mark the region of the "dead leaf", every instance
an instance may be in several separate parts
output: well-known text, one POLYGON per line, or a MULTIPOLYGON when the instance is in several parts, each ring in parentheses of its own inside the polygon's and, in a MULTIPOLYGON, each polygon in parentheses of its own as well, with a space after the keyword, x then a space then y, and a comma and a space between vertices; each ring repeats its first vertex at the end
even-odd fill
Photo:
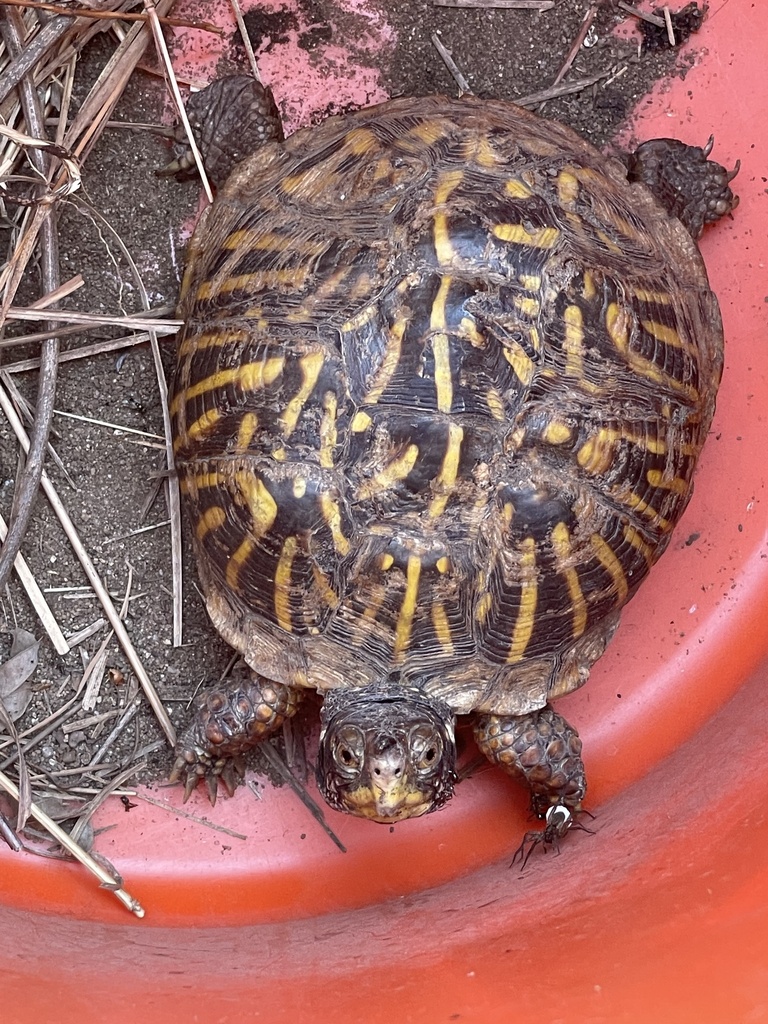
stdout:
POLYGON ((12 630, 13 638, 10 658, 0 666, 0 697, 11 720, 16 721, 25 711, 31 699, 32 693, 31 677, 37 665, 39 643, 31 633, 22 629, 12 630))

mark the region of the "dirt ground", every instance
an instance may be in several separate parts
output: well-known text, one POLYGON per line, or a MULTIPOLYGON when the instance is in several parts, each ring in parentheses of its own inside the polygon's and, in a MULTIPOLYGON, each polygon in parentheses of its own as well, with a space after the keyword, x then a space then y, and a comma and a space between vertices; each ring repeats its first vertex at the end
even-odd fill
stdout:
MULTIPOLYGON (((133 581, 126 627, 177 728, 184 721, 190 696, 204 680, 218 678, 232 654, 207 621, 185 544, 183 647, 173 648, 168 515, 161 487, 144 518, 141 513, 163 468, 161 405, 151 353, 146 344, 105 355, 61 364, 53 444, 72 482, 49 462, 49 473, 99 573, 119 605, 132 565, 133 581)), ((86 163, 79 199, 60 208, 61 280, 80 272, 87 285, 65 300, 66 308, 95 312, 128 313, 142 309, 136 283, 117 239, 131 252, 153 307, 174 306, 182 270, 186 232, 198 204, 198 185, 157 179, 154 171, 168 160, 166 144, 148 131, 109 128, 86 163)), ((401 0, 380 7, 397 40, 369 55, 380 86, 391 95, 458 91, 431 41, 437 31, 476 94, 514 99, 551 85, 580 27, 587 0, 560 0, 550 12, 437 8, 428 0, 401 0)), ((684 73, 693 58, 669 50, 638 56, 635 22, 608 3, 598 17, 565 80, 572 81, 614 68, 621 72, 613 80, 545 104, 544 114, 566 121, 599 146, 607 146, 657 77, 684 73)), ((148 757, 151 778, 167 775, 171 755, 151 710, 145 705, 110 749, 98 774, 86 770, 115 721, 66 732, 59 726, 27 752, 30 769, 65 788, 99 786, 127 764, 148 757)), ((65 635, 76 633, 101 617, 100 608, 48 502, 40 496, 23 551, 65 635)), ((303 0, 296 9, 249 15, 248 22, 257 54, 274 55, 284 37, 297 29, 312 66, 323 70, 328 48, 358 38, 367 16, 351 6, 344 12, 324 0, 303 0)), ((63 658, 43 635, 32 703, 17 727, 26 730, 71 697, 80 679, 86 654, 93 654, 108 634, 106 626, 63 658)), ((116 120, 159 123, 169 108, 160 78, 137 71, 114 116, 116 120)), ((132 673, 114 638, 108 645, 107 668, 120 670, 103 678, 97 713, 123 709, 133 692, 132 673)), ((10 629, 16 622, 40 636, 42 631, 15 577, 1 602, 0 661, 9 655, 10 629)), ((18 450, 4 421, 0 426, 0 510, 8 517, 18 450)), ((116 44, 108 33, 90 46, 80 63, 75 100, 79 102, 116 44)), ((226 47, 222 70, 246 69, 244 48, 233 38, 226 47)), ((120 333, 110 328, 64 341, 64 351, 120 333)), ((31 301, 40 293, 36 270, 24 284, 18 303, 31 301)), ((35 396, 35 374, 18 372, 13 378, 30 399, 35 396)), ((273 83, 279 104, 289 106, 291 84, 288 76, 273 83)), ((12 349, 0 352, 5 365, 36 353, 12 349)), ((167 373, 173 363, 173 340, 160 341, 167 373)), ((87 716, 77 702, 67 725, 87 716)), ((7 248, 10 233, 0 225, 0 244, 7 248)), ((328 104, 311 112, 318 121, 329 112, 328 104)), ((337 68, 329 61, 326 74, 333 76, 337 68)))

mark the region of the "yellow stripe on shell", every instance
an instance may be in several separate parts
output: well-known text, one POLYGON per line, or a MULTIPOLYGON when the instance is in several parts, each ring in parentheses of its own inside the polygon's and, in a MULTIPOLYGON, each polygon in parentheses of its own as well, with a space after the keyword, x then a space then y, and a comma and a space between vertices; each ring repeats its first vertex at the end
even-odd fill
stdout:
POLYGON ((486 392, 486 403, 492 417, 496 420, 501 422, 505 420, 505 410, 504 401, 500 391, 493 387, 489 387, 486 392))
POLYGON ((246 537, 228 559, 226 566, 225 579, 228 587, 233 590, 237 590, 238 586, 238 580, 240 571, 247 560, 256 547, 255 541, 250 537, 246 537))
POLYGON ((540 275, 520 274, 518 280, 521 286, 525 289, 532 292, 537 292, 541 289, 542 279, 540 275))
POLYGON ((344 148, 357 156, 363 156, 374 150, 381 148, 381 144, 374 132, 367 128, 361 126, 354 128, 347 133, 344 142, 344 148))
POLYGON ((518 179, 510 179, 505 184, 504 189, 506 194, 512 198, 521 199, 527 199, 532 197, 533 193, 531 189, 522 181, 518 179))
POLYGON ((558 175, 557 179, 558 197, 560 204, 564 207, 569 207, 574 204, 578 196, 580 188, 578 179, 572 169, 564 168, 558 175))
POLYGON ((290 607, 291 581, 292 568, 297 549, 297 541, 295 536, 288 536, 284 541, 275 571, 274 584, 274 604, 275 614, 278 626, 288 633, 292 632, 293 626, 290 607))
POLYGON ((335 549, 342 556, 347 555, 350 549, 350 542, 343 533, 341 525, 341 514, 338 502, 328 492, 323 492, 320 496, 320 507, 323 518, 331 533, 335 549))
MULTIPOLYGON (((455 258, 455 251, 451 242, 450 231, 447 215, 443 210, 436 210, 433 219, 433 233, 435 250, 438 266, 449 266, 455 258)), ((442 173, 435 186, 434 201, 435 207, 440 207, 445 205, 453 192, 464 178, 464 172, 459 169, 442 173)))
POLYGON ((690 486, 688 482, 684 479, 679 477, 669 477, 661 470, 649 469, 646 474, 646 478, 649 484, 653 487, 670 491, 681 496, 687 494, 690 486))
POLYGON ((653 362, 632 351, 629 344, 630 315, 625 308, 616 303, 611 303, 606 310, 606 328, 615 347, 634 371, 657 384, 665 386, 694 402, 698 401, 699 396, 697 390, 690 385, 680 381, 664 372, 653 362))
POLYGON ((236 441, 236 453, 243 453, 247 451, 255 435, 258 428, 258 418, 256 414, 252 412, 248 412, 242 418, 238 429, 238 433, 236 441))
POLYGON ((320 439, 319 461, 322 468, 332 468, 334 451, 337 441, 337 399, 335 394, 329 390, 324 397, 324 410, 319 429, 320 439))
POLYGON ((366 431, 370 426, 372 422, 370 415, 360 409, 351 420, 350 429, 353 433, 360 433, 366 431))
POLYGON ((670 347, 677 348, 696 354, 696 347, 687 342, 683 341, 678 332, 673 328, 655 321, 649 320, 641 320, 644 330, 657 340, 670 347))
POLYGON ((579 378, 583 377, 584 335, 582 310, 577 305, 568 305, 565 310, 563 315, 565 326, 565 333, 563 345, 563 349, 566 355, 566 361, 565 372, 566 376, 579 378))
MULTIPOLYGON (((210 409, 205 412, 187 428, 187 439, 193 441, 201 439, 211 432, 223 417, 222 411, 215 409, 210 409)), ((182 437, 177 437, 174 442, 174 450, 177 450, 177 444, 182 441, 182 437)))
POLYGON ((247 332, 240 330, 221 330, 208 332, 195 336, 185 337, 178 349, 178 358, 180 359, 190 354, 210 348, 223 347, 247 341, 249 336, 247 332))
POLYGON ((303 498, 307 490, 307 482, 305 478, 298 476, 293 479, 292 492, 294 497, 298 499, 303 498))
POLYGON ((486 340, 484 336, 478 329, 475 321, 473 318, 465 316, 460 320, 458 333, 460 337, 466 338, 473 347, 478 349, 482 349, 486 347, 486 340))
POLYGON ((599 534, 593 533, 590 538, 593 549, 598 559, 613 581, 617 595, 617 604, 622 605, 628 596, 628 582, 623 567, 613 550, 599 534))
POLYGON ((462 148, 462 157, 468 163, 473 163, 484 168, 493 168, 503 163, 503 158, 493 147, 485 133, 468 137, 462 148))
POLYGON ((420 576, 421 572, 421 559, 415 555, 409 555, 406 567, 406 585, 402 603, 395 628, 395 639, 393 652, 396 659, 401 660, 404 653, 410 643, 412 627, 417 602, 420 576))
POLYGON ((196 525, 196 533, 198 540, 203 541, 209 533, 218 529, 223 525, 226 520, 226 512, 221 506, 212 506, 204 511, 200 516, 196 525))
POLYGON ((298 391, 288 402, 280 417, 283 433, 286 438, 290 436, 295 428, 305 405, 317 384, 325 359, 323 351, 310 352, 299 359, 299 363, 302 379, 302 383, 298 391))
POLYGON ((454 651, 454 647, 452 639, 450 626, 444 603, 441 601, 434 601, 431 610, 431 615, 435 634, 446 655, 451 655, 454 651))
POLYGON ((642 554, 649 567, 653 564, 655 548, 647 542, 640 532, 633 526, 626 524, 623 529, 623 534, 627 542, 634 548, 642 554))
POLYGON ((548 443, 554 445, 561 445, 572 439, 572 429, 566 422, 556 419, 552 419, 546 425, 542 434, 542 438, 548 443))
POLYGON ((264 361, 241 364, 240 366, 220 370, 189 387, 175 396, 170 407, 171 415, 177 414, 181 406, 192 399, 232 384, 244 392, 256 391, 273 383, 283 370, 285 360, 281 357, 273 357, 264 361))
POLYGON ((577 571, 570 562, 572 558, 570 531, 564 522, 560 522, 552 529, 552 540, 555 553, 559 561, 559 570, 565 577, 571 603, 573 618, 573 639, 583 636, 587 623, 587 607, 577 571))
POLYGON ((385 465, 381 471, 369 480, 363 481, 358 488, 356 495, 358 499, 365 500, 377 493, 391 489, 396 483, 408 476, 417 461, 419 452, 418 445, 411 443, 401 455, 385 465))
POLYGON ((538 588, 536 574, 536 544, 534 539, 530 537, 524 539, 519 546, 521 556, 520 563, 520 572, 521 592, 520 605, 514 627, 506 663, 517 663, 523 658, 533 632, 538 595, 538 588))
POLYGON ((259 228, 245 228, 236 230, 226 237, 221 244, 221 248, 228 251, 237 251, 241 254, 251 251, 288 252, 311 256, 319 254, 328 245, 323 241, 318 241, 314 239, 297 237, 295 233, 283 234, 272 231, 266 232, 259 228))
POLYGON ((656 508, 652 506, 644 499, 631 490, 620 490, 617 488, 610 491, 612 498, 628 507, 648 519, 656 523, 660 530, 665 531, 670 527, 669 521, 660 514, 656 508))
POLYGON ((520 383, 527 387, 532 381, 534 374, 534 364, 530 357, 516 343, 512 343, 509 347, 504 346, 502 351, 505 358, 508 363, 512 368, 520 383))
POLYGON ((389 329, 384 354, 377 370, 374 375, 372 384, 364 400, 367 403, 375 404, 379 399, 388 385, 398 366, 401 356, 402 342, 408 322, 404 316, 399 316, 389 329))
POLYGON ((443 276, 431 310, 430 323, 434 361, 434 368, 438 410, 445 413, 450 413, 453 400, 453 382, 450 363, 450 349, 448 336, 445 332, 447 324, 446 307, 452 280, 450 276, 443 276))
POLYGON ((530 231, 522 224, 497 224, 492 227, 493 235, 502 241, 535 248, 548 249, 553 248, 557 243, 560 233, 556 227, 546 227, 536 228, 530 231))
POLYGON ((241 290, 252 294, 257 292, 289 288, 299 290, 306 282, 310 269, 308 265, 303 264, 295 267, 236 275, 221 280, 217 278, 204 282, 198 289, 196 296, 197 301, 207 301, 222 295, 241 290))
POLYGON ((320 568, 316 564, 312 564, 312 570, 313 578, 318 591, 324 602, 328 607, 333 608, 337 607, 339 603, 339 596, 330 584, 327 578, 320 568))
POLYGON ((190 476, 182 476, 180 480, 180 488, 182 493, 186 495, 193 493, 196 490, 203 490, 222 486, 223 482, 223 477, 218 471, 200 473, 190 476))
POLYGON ((515 295, 513 298, 513 304, 515 308, 526 316, 532 319, 536 318, 540 312, 540 303, 538 299, 531 296, 515 295))
POLYGON ((448 438, 446 450, 440 470, 434 482, 436 493, 429 506, 429 516, 436 519, 444 512, 457 480, 464 432, 463 428, 452 422, 448 429, 448 438))
POLYGON ((490 592, 487 592, 480 595, 477 602, 475 613, 475 617, 477 622, 482 625, 485 621, 490 610, 493 604, 493 598, 490 592))
POLYGON ((247 471, 241 471, 235 474, 235 482, 250 513, 252 522, 251 527, 253 535, 258 539, 264 536, 272 527, 277 516, 278 508, 277 503, 263 482, 251 473, 247 471))

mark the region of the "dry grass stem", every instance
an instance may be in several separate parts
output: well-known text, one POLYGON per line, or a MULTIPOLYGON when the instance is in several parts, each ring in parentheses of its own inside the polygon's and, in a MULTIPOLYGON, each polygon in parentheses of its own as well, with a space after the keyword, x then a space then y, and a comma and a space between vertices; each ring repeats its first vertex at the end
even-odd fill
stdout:
MULTIPOLYGON (((0 0, 0 5, 20 7, 44 11, 73 18, 79 17, 100 20, 109 20, 135 22, 143 22, 149 19, 146 14, 123 11, 106 11, 83 7, 64 8, 59 4, 47 3, 40 0, 0 0)), ((180 27, 191 28, 223 36, 225 31, 220 27, 208 22, 174 18, 162 17, 158 19, 162 24, 172 27, 180 27)))
POLYGON ((138 528, 124 533, 113 536, 104 540, 98 547, 102 548, 118 541, 127 539, 171 525, 171 520, 167 519, 157 523, 138 528))
POLYGON ((433 6, 444 7, 479 9, 515 9, 539 11, 548 11, 556 6, 555 0, 433 0, 433 6))
POLYGON ((28 321, 53 320, 58 322, 99 326, 134 327, 143 330, 154 330, 161 334, 175 334, 182 325, 184 321, 176 320, 156 319, 139 315, 108 315, 78 312, 73 310, 57 310, 47 311, 44 318, 38 310, 27 307, 11 307, 7 310, 6 317, 11 320, 28 321))
MULTIPOLYGON (((144 911, 139 902, 133 897, 96 861, 85 851, 33 801, 30 806, 30 815, 69 853, 89 870, 99 881, 101 886, 111 891, 122 904, 139 918, 144 917, 144 911)), ((15 799, 19 800, 19 791, 16 785, 4 772, 0 771, 0 787, 15 799)))
MULTIPOLYGON (((107 617, 171 745, 175 747, 176 737, 175 730, 162 703, 143 666, 137 652, 91 559, 81 542, 73 523, 47 474, 43 473, 42 482, 43 490, 60 522, 75 553, 104 610, 107 617)), ((22 424, 4 392, 0 388, 0 404, 25 451, 29 442, 22 424)))
POLYGON ((639 19, 655 25, 658 27, 664 27, 666 23, 664 19, 654 15, 640 11, 635 7, 621 0, 617 0, 617 7, 627 13, 639 19))
MULTIPOLYGON (((109 353, 147 342, 150 336, 146 331, 102 341, 60 353, 59 362, 64 363, 109 353)), ((0 339, 0 349, 39 342, 55 334, 58 338, 80 335, 92 329, 98 329, 94 326, 74 326, 49 332, 41 332, 10 339, 0 339)), ((41 361, 35 357, 3 365, 3 373, 10 374, 25 372, 38 368, 41 361)))
POLYGON ((230 0, 230 2, 242 41, 245 48, 250 67, 254 78, 263 85, 256 58, 243 16, 241 8, 238 0, 230 0))
POLYGON ((66 297, 84 286, 84 280, 79 273, 54 290, 45 294, 30 304, 29 309, 41 310, 46 309, 55 303, 66 297))
POLYGON ((437 33, 433 33, 431 37, 432 42, 453 78, 457 84, 461 94, 465 94, 472 95, 472 90, 463 74, 453 60, 450 51, 448 51, 442 42, 437 33))
POLYGON ((342 853, 347 853, 346 848, 339 838, 326 822, 322 809, 310 795, 302 784, 293 775, 275 747, 270 741, 262 743, 260 749, 285 782, 288 784, 323 830, 342 853))
POLYGON ((105 619, 99 618, 88 626, 76 632, 71 634, 67 637, 67 641, 71 649, 75 648, 105 627, 107 623, 105 619))
POLYGON ((533 108, 544 102, 565 95, 575 94, 596 84, 604 79, 614 78, 626 71, 626 64, 618 70, 614 67, 585 78, 553 86, 539 92, 520 97, 513 100, 517 105, 527 108, 533 108))
MULTIPOLYGON (((70 647, 48 605, 27 563, 22 555, 18 554, 14 562, 15 571, 40 622, 53 644, 56 651, 61 655, 69 653, 70 647)), ((0 541, 4 541, 7 534, 7 524, 0 514, 0 541)))
MULTIPOLYGON (((104 68, 75 116, 64 137, 64 146, 77 157, 84 160, 101 134, 138 63, 143 56, 149 41, 149 34, 146 23, 137 23, 128 32, 104 68)), ((156 7, 158 16, 165 16, 173 6, 174 0, 158 0, 156 7)))
POLYGON ((207 818, 198 816, 167 803, 150 797, 146 793, 138 792, 135 795, 137 799, 164 810, 175 816, 184 818, 205 827, 213 830, 244 841, 249 837, 234 831, 224 826, 219 825, 212 822, 207 818))
POLYGON ((102 420, 73 413, 65 412, 61 410, 54 410, 55 415, 60 417, 88 423, 110 429, 118 433, 134 434, 157 440, 163 440, 162 436, 149 431, 129 427, 116 423, 102 420))
POLYGON ((594 21, 600 7, 602 6, 603 0, 595 0, 586 12, 582 21, 579 31, 576 36, 553 83, 553 87, 559 85, 562 80, 570 69, 594 21))
POLYGON ((671 18, 671 14, 668 6, 664 6, 663 11, 664 22, 666 27, 668 41, 671 47, 676 47, 677 43, 671 18))
POLYGON ((202 158, 188 119, 168 50, 161 29, 154 5, 154 0, 144 0, 144 4, 148 14, 158 54, 165 69, 168 84, 181 122, 200 177, 202 186, 209 203, 213 203, 213 193, 205 169, 202 158))

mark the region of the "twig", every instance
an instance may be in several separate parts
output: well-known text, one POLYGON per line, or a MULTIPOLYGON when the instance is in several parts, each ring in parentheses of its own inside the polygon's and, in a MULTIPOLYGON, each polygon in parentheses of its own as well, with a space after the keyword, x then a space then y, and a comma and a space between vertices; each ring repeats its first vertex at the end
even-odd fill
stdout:
POLYGON ((592 25, 603 0, 595 0, 585 14, 580 28, 552 85, 557 86, 565 76, 572 65, 592 25))
POLYGON ((556 6, 555 0, 433 0, 433 5, 439 7, 493 9, 516 9, 542 11, 550 10, 556 6))
POLYGON ((166 811, 176 816, 185 818, 203 826, 241 840, 247 840, 248 836, 234 831, 224 826, 219 825, 210 821, 209 819, 192 814, 166 802, 154 799, 150 797, 144 792, 136 792, 136 798, 166 811))
MULTIPOLYGON (((48 476, 43 472, 41 483, 44 491, 72 546, 90 583, 93 588, 118 639, 171 745, 175 747, 176 739, 175 730, 161 701, 145 670, 136 650, 89 555, 82 544, 73 523, 48 476)), ((23 426, 5 393, 4 389, 0 388, 0 404, 22 446, 26 449, 29 442, 23 426)))
POLYGON ((542 91, 514 99, 513 103, 526 108, 532 108, 549 100, 579 92, 616 73, 617 68, 613 67, 589 77, 550 87, 542 91))
POLYGON ((627 13, 641 20, 645 21, 658 27, 664 27, 666 23, 664 19, 652 14, 646 13, 641 11, 622 0, 617 0, 617 7, 627 13))
POLYGON ((254 77, 259 84, 263 84, 252 45, 238 0, 230 0, 231 5, 242 41, 245 48, 248 60, 254 77))
POLYGON ((663 13, 667 34, 667 36, 670 46, 674 48, 677 44, 669 8, 666 4, 663 9, 663 13))
POLYGON ((140 701, 137 696, 125 709, 120 718, 91 759, 86 768, 92 770, 99 766, 101 760, 120 734, 122 733, 138 712, 140 707, 140 701))
MULTIPOLYGON (((50 338, 42 344, 35 418, 23 470, 17 479, 8 532, 0 552, 0 588, 4 585, 10 574, 27 528, 40 483, 48 436, 52 420, 55 395, 59 343, 56 338, 50 338)), ((39 221, 40 232, 41 275, 44 293, 55 291, 60 286, 58 233, 51 206, 39 206, 35 211, 29 231, 34 239, 37 231, 32 232, 32 225, 39 221)), ((31 76, 25 75, 19 84, 22 108, 29 134, 42 138, 44 134, 43 117, 40 99, 31 76)), ((7 8, 0 29, 10 54, 17 55, 21 50, 26 27, 18 12, 7 8)), ((11 275, 3 301, 3 311, 10 306, 20 279, 21 264, 17 264, 16 273, 11 275)), ((32 149, 30 160, 46 181, 49 161, 42 152, 32 149)))
POLYGON ((209 204, 213 202, 213 195, 200 152, 190 125, 177 83, 169 53, 162 33, 155 9, 154 0, 144 0, 144 5, 147 12, 158 52, 166 71, 167 80, 182 124, 209 204))
POLYGON ((466 79, 454 61, 450 53, 446 48, 440 39, 437 33, 433 33, 431 37, 432 42, 458 86, 461 93, 472 95, 472 91, 466 79))
MULTIPOLYGON (((61 655, 69 653, 70 647, 48 605, 24 557, 19 552, 13 563, 20 582, 24 588, 36 614, 42 625, 52 642, 56 651, 61 655)), ((7 527, 4 519, 0 514, 0 542, 5 540, 7 533, 7 527)))
POLYGON ((260 749, 283 779, 292 789, 322 828, 342 853, 347 853, 346 848, 327 823, 322 810, 296 778, 292 774, 278 752, 270 742, 266 741, 261 745, 260 749))
POLYGON ((119 316, 77 312, 70 310, 60 310, 46 311, 45 317, 30 307, 11 307, 7 311, 7 319, 33 322, 49 319, 64 323, 101 325, 123 327, 134 327, 145 330, 154 330, 161 334, 175 334, 183 324, 182 320, 158 319, 137 315, 119 316))
MULTIPOLYGON (((42 827, 52 835, 61 846, 98 878, 101 886, 112 892, 122 904, 139 918, 143 918, 145 912, 138 901, 123 888, 118 886, 114 878, 80 846, 72 841, 71 837, 33 802, 30 803, 30 815, 35 818, 42 827)), ((20 798, 18 788, 6 774, 0 771, 0 787, 16 799, 20 798)))
MULTIPOLYGON (((12 6, 42 10, 71 18, 79 17, 102 20, 145 22, 148 18, 147 14, 123 11, 106 11, 80 7, 64 8, 57 4, 42 2, 42 0, 1 0, 0 5, 12 6)), ((180 27, 191 28, 223 36, 225 33, 224 29, 211 23, 191 20, 162 17, 158 21, 170 27, 180 27)))

